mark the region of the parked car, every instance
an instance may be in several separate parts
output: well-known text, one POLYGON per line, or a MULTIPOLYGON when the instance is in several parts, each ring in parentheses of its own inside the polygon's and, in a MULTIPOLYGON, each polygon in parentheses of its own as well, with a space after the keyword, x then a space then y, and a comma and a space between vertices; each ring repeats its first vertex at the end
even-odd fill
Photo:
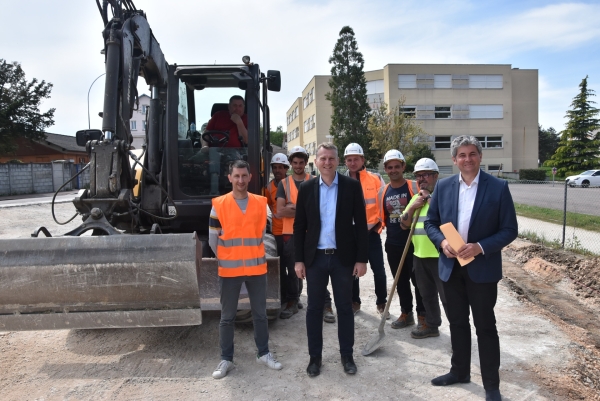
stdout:
POLYGON ((600 186, 600 170, 589 170, 579 174, 567 177, 566 180, 567 184, 571 187, 575 187, 580 186, 586 188, 590 186, 600 186))

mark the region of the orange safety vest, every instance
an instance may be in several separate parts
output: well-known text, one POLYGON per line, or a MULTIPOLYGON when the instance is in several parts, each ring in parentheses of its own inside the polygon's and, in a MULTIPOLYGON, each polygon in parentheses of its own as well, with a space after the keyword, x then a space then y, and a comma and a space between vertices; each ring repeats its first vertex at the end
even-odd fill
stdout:
MULTIPOLYGON (((387 190, 390 184, 389 183, 382 187, 381 187, 377 195, 377 203, 379 211, 379 217, 381 224, 382 222, 382 227, 385 226, 384 202, 384 197, 387 190)), ((414 194, 418 192, 418 186, 416 181, 406 180, 408 185, 409 193, 409 200, 414 196, 414 194)))
MULTIPOLYGON (((292 176, 291 175, 286 177, 283 181, 284 188, 286 195, 286 205, 290 203, 296 204, 297 200, 298 190, 292 176)), ((285 235, 292 235, 293 231, 294 217, 283 217, 283 229, 282 233, 285 235)), ((312 178, 311 174, 305 173, 304 182, 312 178)))
MULTIPOLYGON (((370 230, 380 222, 379 213, 379 209, 377 205, 377 195, 382 185, 380 177, 364 169, 359 171, 357 171, 363 192, 365 202, 367 219, 368 229, 370 230)), ((381 232, 382 228, 377 232, 381 232)))
MULTIPOLYGON (((276 195, 278 186, 275 184, 275 180, 271 180, 268 187, 268 204, 273 214, 277 214, 277 208, 276 195)), ((272 231, 273 235, 282 235, 283 223, 282 218, 277 218, 273 216, 272 219, 272 231)))
POLYGON ((263 240, 263 232, 266 226, 267 218, 267 199, 262 196, 249 193, 246 213, 243 214, 231 192, 225 195, 211 199, 222 228, 223 234, 219 236, 217 245, 218 273, 219 277, 232 277, 261 275, 267 273, 266 255, 263 240))

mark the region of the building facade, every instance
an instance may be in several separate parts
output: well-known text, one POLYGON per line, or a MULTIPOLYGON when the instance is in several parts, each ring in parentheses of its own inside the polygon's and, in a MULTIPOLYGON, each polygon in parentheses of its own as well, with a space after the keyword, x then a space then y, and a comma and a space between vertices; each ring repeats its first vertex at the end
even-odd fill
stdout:
MULTIPOLYGON (((442 173, 449 174, 458 172, 452 161, 449 148, 452 138, 461 135, 473 135, 480 140, 484 148, 483 169, 490 172, 516 172, 524 168, 537 168, 538 152, 538 70, 513 68, 509 65, 390 64, 379 70, 365 72, 368 99, 372 109, 384 102, 393 107, 400 105, 404 113, 412 115, 428 135, 428 141, 442 173)), ((330 76, 314 76, 301 94, 288 110, 287 148, 297 145, 306 146, 314 162, 314 151, 318 143, 331 140, 329 133, 332 111, 330 103, 325 99, 325 95, 330 89, 328 83, 330 76)))
POLYGON ((133 137, 133 141, 132 145, 137 149, 141 149, 143 144, 145 140, 146 122, 147 110, 150 104, 150 98, 147 94, 143 94, 139 96, 139 103, 138 110, 134 110, 130 123, 131 133, 133 137))

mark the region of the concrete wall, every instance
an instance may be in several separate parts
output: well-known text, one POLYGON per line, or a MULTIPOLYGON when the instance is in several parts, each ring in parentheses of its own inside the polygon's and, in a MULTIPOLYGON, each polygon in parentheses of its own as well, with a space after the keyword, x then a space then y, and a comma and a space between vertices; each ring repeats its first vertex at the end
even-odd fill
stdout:
MULTIPOLYGON (((6 164, 0 164, 0 196, 37 193, 50 193, 59 189, 61 185, 82 169, 85 165, 81 164, 65 163, 36 163, 18 164, 8 163, 6 164)), ((89 185, 89 171, 87 170, 72 182, 66 185, 63 190, 69 190, 83 188, 89 185)))

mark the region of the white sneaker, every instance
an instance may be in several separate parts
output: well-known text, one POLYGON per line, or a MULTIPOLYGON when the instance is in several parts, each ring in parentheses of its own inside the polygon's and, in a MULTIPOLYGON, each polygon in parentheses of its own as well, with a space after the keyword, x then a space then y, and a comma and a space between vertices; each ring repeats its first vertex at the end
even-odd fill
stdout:
POLYGON ((275 359, 273 355, 270 352, 260 357, 257 356, 257 362, 275 370, 281 370, 283 366, 282 365, 282 364, 275 359))
POLYGON ((215 379, 220 379, 226 376, 228 372, 234 369, 236 367, 235 366, 232 361, 222 360, 221 361, 211 376, 215 379))

